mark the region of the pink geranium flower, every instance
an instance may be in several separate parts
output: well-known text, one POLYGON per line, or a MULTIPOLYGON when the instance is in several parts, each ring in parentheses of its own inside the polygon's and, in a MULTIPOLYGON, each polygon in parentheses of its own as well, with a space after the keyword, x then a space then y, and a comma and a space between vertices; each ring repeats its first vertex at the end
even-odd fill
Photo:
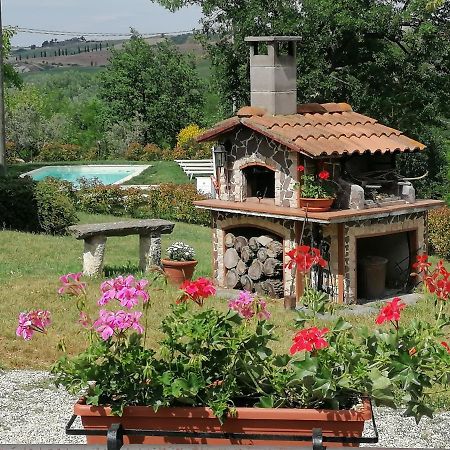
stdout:
POLYGON ((267 305, 265 301, 259 298, 255 295, 247 291, 241 291, 236 299, 231 300, 228 304, 228 307, 232 310, 236 311, 241 317, 247 320, 251 319, 255 316, 260 320, 265 320, 270 318, 270 313, 267 309, 267 305))
POLYGON ((117 293, 116 298, 121 301, 120 302, 121 306, 122 306, 130 309, 139 304, 139 298, 138 298, 136 289, 133 287, 124 287, 117 293))
POLYGON ((82 311, 81 310, 78 322, 85 328, 87 328, 87 329, 92 327, 92 321, 88 314, 86 312, 82 311))
POLYGON ((135 312, 131 313, 126 311, 120 310, 116 312, 104 310, 100 310, 99 317, 93 324, 94 329, 99 333, 102 339, 106 341, 112 337, 117 332, 122 332, 131 328, 140 334, 142 334, 144 330, 139 321, 142 315, 142 312, 135 312))
POLYGON ((98 306, 103 306, 114 300, 118 300, 122 306, 130 309, 137 305, 141 299, 143 303, 148 302, 149 298, 148 292, 146 290, 148 285, 148 281, 144 279, 137 281, 133 275, 129 275, 126 277, 120 276, 106 281, 101 284, 102 297, 98 301, 98 306))
POLYGON ((51 321, 51 317, 50 312, 46 310, 42 310, 38 309, 27 312, 23 312, 19 314, 18 322, 18 326, 16 330, 16 335, 21 337, 26 340, 30 340, 35 332, 46 333, 46 328, 50 325, 51 321))
POLYGON ((59 278, 61 285, 59 289, 58 288, 58 293, 61 295, 67 294, 68 295, 78 296, 84 294, 85 294, 86 284, 80 280, 83 273, 79 272, 77 273, 70 273, 63 275, 59 278))

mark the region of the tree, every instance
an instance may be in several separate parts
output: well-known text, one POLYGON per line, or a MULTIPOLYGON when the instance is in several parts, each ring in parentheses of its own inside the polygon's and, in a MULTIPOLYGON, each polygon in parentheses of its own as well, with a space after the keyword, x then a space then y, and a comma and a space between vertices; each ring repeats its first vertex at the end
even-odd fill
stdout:
POLYGON ((302 38, 298 48, 298 98, 300 102, 347 101, 358 111, 372 116, 389 125, 400 129, 418 140, 423 139, 428 146, 426 156, 408 157, 410 173, 420 175, 428 168, 430 176, 427 182, 428 190, 436 195, 436 187, 445 187, 444 154, 441 134, 435 130, 446 129, 445 120, 450 118, 450 2, 441 0, 405 0, 401 2, 393 0, 380 1, 376 0, 249 0, 244 2, 236 0, 158 0, 160 4, 172 10, 194 3, 201 6, 204 17, 201 38, 209 50, 225 115, 231 114, 233 105, 237 107, 249 103, 248 50, 243 37, 250 35, 296 35, 302 38))
POLYGON ((173 45, 167 40, 152 47, 139 36, 135 36, 120 49, 113 49, 109 65, 101 77, 100 96, 105 102, 105 121, 110 124, 139 119, 145 123, 144 143, 155 143, 160 146, 173 145, 179 130, 188 124, 194 122, 201 122, 204 103, 202 84, 198 76, 192 59, 179 53, 173 45))
POLYGON ((22 85, 22 80, 20 76, 11 64, 4 62, 8 60, 11 50, 11 39, 14 34, 14 30, 10 28, 4 28, 3 31, 3 61, 4 59, 3 68, 4 82, 6 86, 14 86, 18 87, 22 85))

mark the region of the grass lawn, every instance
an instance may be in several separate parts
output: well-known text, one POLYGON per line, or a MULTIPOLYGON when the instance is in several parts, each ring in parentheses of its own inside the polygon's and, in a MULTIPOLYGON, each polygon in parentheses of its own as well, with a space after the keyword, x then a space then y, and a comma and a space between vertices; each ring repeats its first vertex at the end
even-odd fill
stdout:
POLYGON ((137 176, 126 182, 124 184, 128 185, 139 184, 148 185, 166 183, 174 183, 179 184, 190 183, 191 181, 175 161, 152 161, 148 163, 152 166, 147 169, 137 176))
POLYGON ((148 184, 173 183, 179 184, 190 183, 189 179, 181 169, 178 164, 172 161, 154 161, 148 162, 121 160, 101 160, 99 161, 84 161, 62 162, 47 162, 16 164, 8 166, 8 174, 12 176, 16 176, 44 166, 61 165, 85 165, 89 164, 106 165, 122 164, 133 165, 151 165, 151 167, 124 184, 148 184))
MULTIPOLYGON (((63 339, 70 354, 75 354, 87 344, 77 322, 78 314, 73 300, 57 298, 58 275, 81 270, 83 242, 68 236, 58 237, 10 231, 0 231, 0 319, 0 368, 30 368, 48 369, 58 356, 57 344, 63 339), (36 335, 32 341, 26 342, 16 337, 15 332, 19 312, 36 308, 50 309, 54 320, 47 335, 36 335)), ((195 248, 199 262, 195 276, 211 276, 211 229, 201 226, 177 223, 172 234, 163 236, 163 251, 175 240, 185 241, 195 248)), ((138 256, 138 236, 108 238, 105 262, 106 276, 131 273, 141 276, 137 268, 138 256)), ((160 335, 159 324, 178 294, 177 290, 167 286, 159 279, 151 293, 151 306, 149 311, 148 344, 156 350, 160 335)), ((284 353, 288 351, 295 330, 294 325, 295 312, 285 310, 280 300, 268 300, 269 307, 279 340, 273 344, 274 351, 284 353)), ((416 305, 407 307, 401 317, 405 322, 415 318, 431 320, 432 311, 431 300, 425 298, 416 305)), ((88 280, 88 308, 94 317, 97 313, 96 301, 99 297, 99 283, 105 278, 88 280)), ((80 214, 81 223, 107 222, 118 219, 112 216, 80 214)), ((438 392, 433 400, 438 408, 450 409, 450 393, 438 392)), ((348 320, 359 327, 364 324, 374 328, 375 315, 361 317, 347 316, 348 320)), ((206 301, 220 309, 227 309, 227 299, 213 298, 206 301)), ((338 311, 345 316, 345 307, 338 311)))

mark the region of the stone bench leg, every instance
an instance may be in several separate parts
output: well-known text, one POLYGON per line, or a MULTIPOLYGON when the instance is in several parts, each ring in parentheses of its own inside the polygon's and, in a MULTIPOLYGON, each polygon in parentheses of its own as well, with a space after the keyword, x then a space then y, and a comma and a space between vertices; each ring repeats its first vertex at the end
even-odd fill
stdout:
POLYGON ((161 237, 160 233, 152 233, 149 235, 140 235, 140 256, 139 267, 142 271, 146 272, 153 266, 161 266, 161 237))
POLYGON ((88 276, 97 276, 102 275, 103 267, 103 262, 107 238, 101 235, 99 236, 95 236, 85 239, 84 243, 83 266, 83 273, 88 276))

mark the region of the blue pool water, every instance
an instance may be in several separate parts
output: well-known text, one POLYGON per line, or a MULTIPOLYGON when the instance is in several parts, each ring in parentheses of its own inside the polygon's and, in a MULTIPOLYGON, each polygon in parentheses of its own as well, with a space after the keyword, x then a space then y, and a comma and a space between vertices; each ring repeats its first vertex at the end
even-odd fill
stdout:
POLYGON ((34 180, 39 181, 47 177, 51 177, 72 182, 77 186, 79 178, 85 178, 89 180, 97 179, 104 184, 119 184, 139 174, 149 166, 109 165, 99 165, 97 166, 48 166, 37 169, 22 175, 23 176, 31 176, 34 180))

